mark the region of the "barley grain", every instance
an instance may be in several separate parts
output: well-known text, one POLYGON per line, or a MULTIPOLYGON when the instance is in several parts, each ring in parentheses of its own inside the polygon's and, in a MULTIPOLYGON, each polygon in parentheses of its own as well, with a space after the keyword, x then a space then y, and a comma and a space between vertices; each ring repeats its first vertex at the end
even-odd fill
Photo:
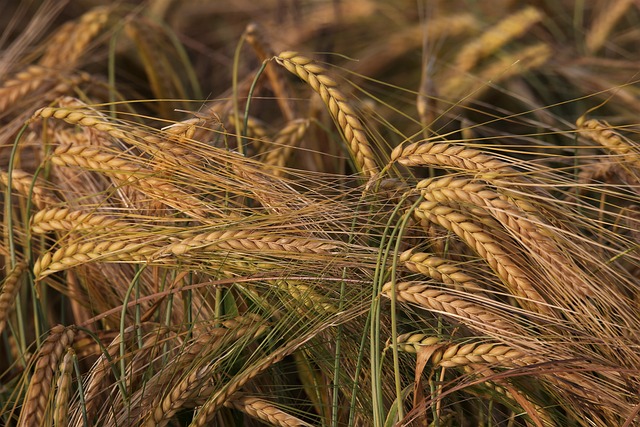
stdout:
POLYGON ((513 386, 505 379, 497 378, 494 372, 486 367, 479 369, 472 365, 464 368, 468 373, 474 375, 480 375, 487 378, 491 378, 491 381, 485 381, 481 386, 492 391, 486 395, 482 394, 479 395, 490 399, 494 399, 496 393, 503 395, 513 404, 521 407, 526 414, 535 422, 536 427, 552 427, 558 425, 551 417, 547 409, 535 403, 531 398, 520 392, 517 388, 513 386))
MULTIPOLYGON (((423 333, 405 333, 397 336, 397 344, 400 351, 411 353, 418 353, 421 349, 429 347, 441 345, 441 338, 423 333)), ((386 345, 391 345, 390 339, 388 340, 386 345)))
POLYGON ((421 273, 443 283, 463 290, 467 292, 478 293, 482 293, 482 287, 477 284, 475 279, 469 275, 465 273, 458 267, 450 263, 445 259, 425 253, 416 253, 411 250, 407 250, 399 256, 398 261, 402 263, 411 271, 421 273))
POLYGON ((310 123, 309 120, 299 119, 288 123, 274 138, 274 142, 270 144, 273 148, 268 151, 264 157, 263 163, 267 166, 273 166, 273 175, 280 176, 284 175, 284 168, 295 147, 302 139, 310 123))
POLYGON ((288 253, 327 253, 338 246, 333 242, 316 241, 294 237, 281 237, 269 235, 263 235, 247 230, 222 230, 197 235, 180 241, 169 246, 163 251, 169 251, 176 255, 183 255, 195 249, 206 250, 227 250, 249 252, 263 252, 268 251, 288 253))
POLYGON ((597 52, 605 43, 615 25, 634 2, 633 0, 614 0, 598 6, 602 9, 595 17, 591 26, 586 34, 585 42, 588 52, 593 53, 597 52))
POLYGON ((258 361, 241 373, 233 378, 222 388, 207 399, 195 416, 191 425, 194 427, 202 427, 209 424, 211 418, 220 407, 243 386, 272 365, 279 362, 305 344, 310 338, 321 331, 314 331, 312 335, 293 340, 258 361))
POLYGON ((456 211, 452 208, 428 202, 424 202, 415 211, 417 216, 438 224, 457 235, 471 248, 482 257, 497 274, 513 295, 517 297, 521 304, 537 312, 551 314, 551 311, 543 298, 534 287, 526 273, 519 265, 523 265, 516 260, 514 251, 507 252, 504 248, 504 243, 499 242, 476 223, 470 221, 468 217, 456 211))
POLYGON ((296 52, 283 52, 276 58, 277 62, 309 84, 312 89, 318 93, 343 132, 356 166, 364 175, 375 176, 378 172, 378 167, 372 150, 369 143, 364 126, 347 100, 346 96, 338 89, 338 84, 333 78, 329 76, 325 68, 315 63, 310 59, 300 55, 296 52))
POLYGON ((359 57, 354 66, 355 77, 361 75, 374 76, 396 61, 401 61, 403 56, 412 50, 420 48, 424 43, 435 44, 439 41, 464 34, 470 33, 478 27, 478 20, 471 14, 461 12, 447 16, 435 16, 426 22, 421 22, 409 28, 402 28, 397 31, 390 32, 380 43, 372 43, 359 57))
POLYGON ((466 366, 471 364, 509 366, 523 366, 537 362, 536 358, 527 356, 521 351, 515 349, 510 346, 494 342, 475 342, 464 344, 456 344, 445 342, 441 338, 420 333, 409 333, 401 335, 397 338, 399 349, 406 352, 417 353, 424 347, 437 347, 430 358, 430 362, 435 366, 445 367, 449 368, 466 366))
POLYGON ((531 357, 527 357, 524 353, 509 346, 498 343, 469 343, 467 344, 450 344, 437 350, 432 356, 431 361, 434 365, 450 368, 463 366, 471 364, 485 364, 503 366, 521 366, 535 363, 538 359, 531 357))
POLYGON ((87 384, 85 390, 84 407, 76 404, 73 412, 73 418, 70 424, 77 427, 84 425, 83 420, 83 412, 85 412, 90 424, 94 422, 94 418, 100 406, 109 400, 106 395, 109 393, 109 384, 113 367, 114 360, 119 353, 121 344, 130 340, 136 330, 135 326, 130 326, 124 330, 124 335, 118 334, 101 353, 98 359, 89 370, 87 384))
POLYGON ((432 203, 451 204, 455 205, 459 203, 475 206, 485 209, 504 227, 509 231, 516 241, 520 242, 541 260, 545 261, 544 265, 548 267, 549 272, 560 282, 567 283, 582 296, 593 296, 593 292, 588 284, 576 273, 578 269, 572 259, 568 258, 555 241, 551 238, 546 230, 551 227, 535 213, 535 208, 525 202, 517 206, 498 193, 487 188, 484 184, 465 179, 456 179, 451 176, 436 180, 423 180, 417 186, 426 201, 430 202, 426 206, 432 203), (520 210, 520 206, 525 206, 529 212, 520 210))
POLYGON ((80 108, 67 108, 45 107, 37 110, 33 115, 33 118, 42 118, 46 119, 51 118, 62 120, 72 125, 75 125, 94 128, 100 131, 105 132, 117 139, 127 140, 126 134, 115 125, 93 110, 80 108))
MULTIPOLYGON (((163 370, 168 374, 158 376, 158 384, 165 390, 167 382, 171 382, 170 392, 166 395, 149 393, 153 398, 151 409, 145 417, 144 426, 146 427, 167 425, 175 413, 200 394, 207 396, 203 391, 218 366, 214 363, 195 363, 198 357, 202 357, 202 353, 213 348, 224 348, 228 343, 233 342, 242 337, 258 338, 269 328, 260 316, 253 314, 242 315, 222 322, 224 327, 212 328, 205 332, 199 334, 171 364, 163 370)), ((157 384, 150 384, 147 386, 153 388, 157 384)))
POLYGON ((198 392, 202 384, 211 376, 211 372, 215 367, 211 364, 207 364, 203 366, 194 366, 187 375, 171 388, 170 393, 166 396, 157 404, 155 404, 143 424, 143 427, 166 426, 176 412, 182 408, 187 400, 194 394, 198 392))
POLYGON ((48 252, 39 257, 35 262, 33 271, 37 280, 41 279, 45 276, 90 262, 97 260, 107 262, 119 261, 130 262, 147 262, 152 254, 158 252, 158 247, 151 242, 145 241, 133 242, 129 240, 112 242, 106 241, 99 243, 94 242, 74 243, 62 247, 53 253, 48 252))
POLYGON ((77 210, 71 210, 68 208, 51 208, 38 211, 32 218, 31 223, 32 232, 38 234, 42 234, 54 231, 83 231, 101 229, 105 230, 126 229, 131 232, 136 228, 132 224, 103 215, 90 213, 77 210))
POLYGON ((397 162, 406 166, 437 166, 476 173, 485 173, 492 177, 499 173, 507 175, 516 173, 508 163, 493 157, 478 150, 469 148, 463 145, 453 145, 445 143, 435 143, 437 142, 425 143, 419 142, 404 146, 400 145, 394 149, 391 155, 391 162, 397 162))
POLYGON ((6 276, 3 282, 1 291, 0 292, 0 334, 4 330, 8 317, 11 312, 16 296, 17 296, 23 282, 21 279, 26 267, 26 263, 20 260, 6 276))
POLYGON ((21 99, 48 83, 50 84, 57 81, 55 72, 42 66, 32 65, 25 70, 17 74, 11 79, 5 82, 0 89, 0 114, 8 109, 21 99))
POLYGON ((205 220, 210 214, 224 215, 220 209, 214 206, 204 204, 204 202, 172 184, 169 180, 156 177, 157 173, 153 171, 131 163, 118 154, 107 152, 103 148, 87 146, 59 146, 55 151, 51 159, 52 163, 63 167, 76 166, 90 170, 96 170, 106 175, 112 176, 118 180, 120 185, 131 185, 151 198, 180 212, 200 220, 205 220))
POLYGON ((74 138, 67 142, 64 138, 59 140, 62 146, 75 145, 97 145, 102 147, 119 148, 124 143, 130 144, 154 157, 159 157, 161 161, 176 164, 195 163, 195 158, 192 154, 192 149, 184 146, 191 138, 199 128, 199 126, 208 123, 206 119, 195 118, 176 123, 162 129, 159 134, 150 129, 139 126, 134 126, 129 123, 124 124, 114 121, 94 108, 75 98, 67 96, 59 100, 60 108, 49 107, 36 111, 34 117, 48 118, 52 117, 66 122, 70 124, 83 126, 85 132, 94 132, 89 139, 89 143, 83 143, 74 138), (107 139, 101 132, 119 141, 115 144, 107 139), (95 139, 99 139, 99 144, 91 143, 95 139))
POLYGON ((537 9, 533 7, 528 7, 508 16, 474 40, 463 47, 460 51, 455 60, 457 70, 461 72, 465 72, 469 71, 482 59, 492 54, 510 41, 522 35, 528 31, 530 27, 538 22, 543 18, 543 14, 537 9))
MULTIPOLYGON (((46 190, 45 181, 39 178, 35 180, 35 185, 33 175, 18 169, 13 169, 11 172, 11 185, 13 189, 23 196, 27 197, 31 196, 31 200, 36 207, 40 209, 57 204, 59 201, 53 196, 51 191, 46 190), (33 184, 33 191, 29 192, 33 184)), ((0 169, 0 183, 6 187, 9 182, 9 172, 1 171, 0 169)))
MULTIPOLYGON (((479 304, 463 300, 458 297, 440 289, 435 289, 426 284, 418 282, 400 282, 395 284, 395 289, 397 301, 411 303, 443 315, 448 316, 472 329, 481 333, 489 333, 494 336, 502 334, 520 334, 519 329, 513 323, 487 308, 479 304)), ((383 286, 382 294, 391 298, 394 287, 390 281, 383 286)))
POLYGON ((50 404, 50 394, 53 383, 53 376, 63 352, 71 345, 75 335, 75 329, 72 327, 65 327, 61 325, 57 325, 51 329, 50 334, 43 343, 38 353, 34 372, 29 385, 24 401, 24 405, 19 417, 18 424, 19 427, 40 427, 45 417, 47 409, 50 404))
POLYGON ((286 280, 280 280, 275 282, 276 286, 286 291, 295 303, 293 306, 307 314, 309 309, 322 312, 335 313, 338 311, 336 307, 329 302, 328 298, 320 294, 312 287, 300 281, 286 280), (300 309, 300 304, 304 304, 304 308, 300 309))
POLYGON ((249 396, 233 396, 223 404, 226 406, 241 411, 258 420, 268 423, 273 426, 290 427, 311 427, 311 424, 305 422, 285 412, 277 407, 272 403, 257 397, 249 396))
POLYGON ((70 70, 74 68, 79 60, 83 55, 88 45, 107 23, 110 13, 110 9, 105 7, 97 7, 84 14, 77 22, 69 22, 62 26, 51 38, 48 43, 48 47, 39 62, 40 66, 56 69, 65 69, 70 70))
POLYGON ((621 156, 628 162, 634 165, 635 167, 640 168, 640 146, 639 146, 616 132, 612 126, 605 122, 592 119, 586 120, 583 116, 577 120, 577 125, 579 132, 612 152, 621 156))
POLYGON ((542 67, 552 57, 553 51, 546 43, 538 43, 501 57, 489 64, 473 76, 459 75, 448 79, 440 88, 441 96, 451 99, 462 99, 459 104, 465 105, 478 98, 491 87, 496 87, 499 83, 529 71, 542 67))
POLYGON ((66 352, 60 367, 60 375, 58 379, 55 397, 54 424, 55 427, 68 427, 69 409, 69 399, 71 391, 71 386, 73 366, 73 359, 76 357, 73 348, 69 347, 66 352))

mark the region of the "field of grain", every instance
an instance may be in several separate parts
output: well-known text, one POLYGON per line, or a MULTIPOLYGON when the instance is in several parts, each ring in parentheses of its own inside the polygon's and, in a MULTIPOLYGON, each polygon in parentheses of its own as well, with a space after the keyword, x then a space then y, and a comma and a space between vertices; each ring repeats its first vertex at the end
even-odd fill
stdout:
POLYGON ((0 5, 0 187, 3 240, 0 244, 0 424, 7 426, 536 426, 631 426, 640 424, 640 9, 634 0, 561 1, 383 0, 148 1, 26 0, 0 5))

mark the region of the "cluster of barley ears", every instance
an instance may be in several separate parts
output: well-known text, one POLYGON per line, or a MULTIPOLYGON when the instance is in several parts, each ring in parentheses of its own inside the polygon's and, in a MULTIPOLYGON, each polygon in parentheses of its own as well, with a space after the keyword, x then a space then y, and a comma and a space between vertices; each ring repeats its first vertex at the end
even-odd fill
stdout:
POLYGON ((493 2, 490 8, 475 2, 402 2, 350 1, 240 2, 223 8, 218 1, 123 2, 92 8, 45 0, 10 5, 0 43, 0 187, 2 191, 0 417, 6 426, 164 425, 385 426, 399 425, 630 426, 640 422, 640 210, 640 144, 637 135, 637 20, 640 14, 634 2, 493 2))

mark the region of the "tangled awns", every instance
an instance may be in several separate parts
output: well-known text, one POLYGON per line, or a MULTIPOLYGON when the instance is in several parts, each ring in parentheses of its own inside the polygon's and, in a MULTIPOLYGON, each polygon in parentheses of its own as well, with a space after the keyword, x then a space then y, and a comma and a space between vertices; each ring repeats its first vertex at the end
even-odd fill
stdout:
POLYGON ((0 424, 7 426, 539 426, 631 426, 640 424, 640 85, 640 9, 634 0, 568 1, 373 0, 103 1, 24 0, 0 5, 0 228, 0 424))

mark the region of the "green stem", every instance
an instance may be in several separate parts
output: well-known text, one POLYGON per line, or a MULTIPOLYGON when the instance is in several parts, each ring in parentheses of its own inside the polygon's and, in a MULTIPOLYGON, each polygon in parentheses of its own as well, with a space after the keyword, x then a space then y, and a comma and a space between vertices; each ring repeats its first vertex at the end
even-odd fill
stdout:
POLYGON ((126 312, 129 300, 133 291, 139 287, 139 279, 146 266, 143 265, 135 274, 129 286, 125 295, 122 307, 120 322, 120 335, 122 338, 120 342, 120 377, 119 381, 121 384, 120 388, 123 395, 123 401, 127 403, 128 399, 126 392, 126 384, 124 384, 126 376, 125 339, 124 338, 125 334, 126 312))
POLYGON ((233 102, 235 127, 236 131, 237 145, 238 152, 244 156, 243 139, 240 130, 239 101, 238 86, 239 61, 241 49, 246 39, 246 34, 243 33, 235 50, 234 56, 232 76, 232 98, 233 102))

